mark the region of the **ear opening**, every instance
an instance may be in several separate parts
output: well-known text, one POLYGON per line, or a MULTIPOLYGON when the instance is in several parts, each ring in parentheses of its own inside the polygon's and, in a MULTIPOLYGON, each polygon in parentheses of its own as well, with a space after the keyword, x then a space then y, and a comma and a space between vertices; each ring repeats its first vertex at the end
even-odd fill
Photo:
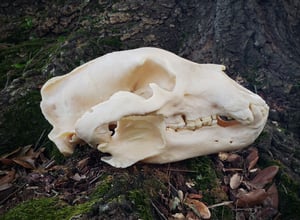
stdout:
POLYGON ((111 122, 110 124, 109 122, 108 128, 111 133, 111 136, 114 136, 116 128, 117 128, 117 122, 111 122))
POLYGON ((159 87, 169 91, 171 91, 175 88, 176 78, 174 74, 161 64, 158 63, 151 59, 146 59, 144 63, 136 68, 134 70, 129 78, 131 87, 131 92, 132 92, 147 99, 148 98, 152 96, 152 90, 149 86, 150 83, 154 83, 158 85, 159 87))

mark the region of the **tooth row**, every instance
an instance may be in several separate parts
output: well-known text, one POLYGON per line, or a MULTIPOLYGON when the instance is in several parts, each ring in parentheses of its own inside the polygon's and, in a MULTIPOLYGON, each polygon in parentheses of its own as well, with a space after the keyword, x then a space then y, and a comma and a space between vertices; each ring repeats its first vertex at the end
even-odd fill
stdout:
POLYGON ((167 128, 170 128, 175 130, 182 129, 194 130, 198 128, 200 128, 204 126, 211 126, 217 124, 217 118, 215 114, 214 116, 210 116, 194 119, 196 120, 184 120, 184 117, 180 116, 180 120, 176 115, 176 117, 168 118, 166 120, 167 128))

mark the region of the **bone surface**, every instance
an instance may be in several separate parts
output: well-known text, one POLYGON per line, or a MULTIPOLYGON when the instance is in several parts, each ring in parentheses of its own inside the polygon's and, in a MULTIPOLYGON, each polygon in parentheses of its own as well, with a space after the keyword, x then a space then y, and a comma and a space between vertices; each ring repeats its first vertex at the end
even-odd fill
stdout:
POLYGON ((268 106, 262 98, 238 84, 224 73, 225 67, 217 64, 198 64, 182 58, 170 52, 161 49, 148 47, 111 53, 93 60, 75 69, 66 75, 55 77, 46 82, 41 91, 42 97, 41 108, 45 117, 53 127, 49 137, 64 155, 71 155, 76 145, 85 143, 111 155, 101 159, 114 167, 127 167, 139 161, 151 163, 167 163, 219 152, 240 149, 249 145, 256 139, 263 129, 267 120, 269 110, 268 106))

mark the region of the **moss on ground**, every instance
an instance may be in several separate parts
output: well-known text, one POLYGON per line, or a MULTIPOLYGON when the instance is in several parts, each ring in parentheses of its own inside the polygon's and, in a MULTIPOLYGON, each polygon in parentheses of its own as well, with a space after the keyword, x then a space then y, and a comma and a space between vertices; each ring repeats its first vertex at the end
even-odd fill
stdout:
POLYGON ((77 216, 83 216, 83 219, 92 216, 100 216, 106 219, 122 217, 126 218, 133 215, 135 219, 142 219, 147 220, 154 219, 154 215, 150 201, 158 195, 159 190, 166 190, 161 188, 162 185, 159 182, 155 177, 147 177, 147 179, 141 179, 137 174, 130 175, 126 172, 110 175, 105 173, 97 183, 95 188, 89 196, 88 201, 82 204, 70 205, 56 197, 57 198, 45 198, 35 199, 21 203, 4 214, 2 219, 6 220, 31 219, 70 219, 77 216), (119 213, 114 213, 116 209, 119 213))
POLYGON ((20 78, 25 80, 28 76, 25 74, 40 74, 45 67, 49 63, 49 59, 50 55, 56 51, 59 47, 61 43, 60 39, 40 38, 23 41, 17 44, 6 44, 0 51, 0 88, 4 88, 6 86, 16 78, 20 78))
MULTIPOLYGON (((206 203, 207 205, 211 205, 219 203, 224 201, 228 201, 227 194, 222 190, 221 185, 220 179, 216 170, 213 162, 210 156, 203 156, 192 159, 188 161, 190 170, 197 171, 190 177, 195 181, 196 189, 203 193, 203 197, 202 201, 206 203)), ((211 212, 211 219, 234 219, 234 214, 232 210, 228 207, 224 206, 220 206, 214 208, 210 210, 211 212)))
POLYGON ((286 170, 285 165, 283 164, 278 160, 271 160, 265 159, 259 161, 259 165, 262 167, 266 167, 274 165, 279 166, 279 172, 276 176, 275 178, 278 191, 279 195, 279 210, 281 214, 282 214, 281 219, 296 220, 300 215, 300 183, 296 180, 290 175, 288 173, 286 170))
POLYGON ((149 219, 153 219, 153 212, 150 200, 158 196, 158 192, 162 189, 156 178, 152 177, 147 177, 147 179, 141 178, 135 174, 124 172, 119 174, 111 175, 106 176, 100 183, 91 197, 93 199, 99 198, 90 211, 88 215, 96 215, 101 216, 105 219, 114 218, 118 218, 113 214, 114 210, 118 210, 117 216, 120 217, 126 218, 129 216, 134 216, 134 217, 146 220, 149 219), (152 193, 150 192, 156 192, 156 193, 152 193))
POLYGON ((49 129, 49 125, 41 113, 39 105, 40 101, 40 95, 39 91, 29 91, 25 96, 20 98, 16 103, 12 105, 7 108, 4 114, 4 120, 3 124, 1 128, 1 133, 9 134, 9 136, 2 137, 7 144, 6 148, 1 149, 1 154, 6 153, 11 151, 17 147, 36 143, 43 131, 49 129), (14 143, 11 145, 8 143, 14 143))
POLYGON ((22 203, 13 208, 3 215, 3 220, 17 220, 46 219, 44 220, 51 219, 59 220, 64 219, 71 219, 72 217, 79 216, 83 214, 88 213, 92 208, 95 203, 100 201, 104 197, 107 192, 111 188, 112 180, 111 176, 107 176, 100 180, 98 185, 95 190, 91 195, 89 201, 81 204, 74 205, 70 205, 63 201, 58 198, 42 198, 30 200, 22 203))
POLYGON ((26 220, 37 219, 35 220, 44 219, 42 220, 53 219, 57 220, 66 219, 70 219, 75 216, 79 215, 88 211, 91 206, 91 203, 87 203, 71 206, 57 198, 42 198, 38 199, 34 199, 23 203, 19 205, 12 209, 3 216, 3 220, 26 220))
MULTIPOLYGON (((279 195, 279 212, 282 214, 281 219, 298 219, 300 215, 300 185, 299 181, 293 178, 290 173, 289 168, 279 160, 277 159, 273 159, 269 155, 265 155, 266 153, 261 153, 260 158, 258 162, 258 167, 264 168, 270 166, 275 165, 279 167, 279 173, 275 176, 275 180, 279 195)), ((273 134, 266 128, 261 134, 254 144, 258 146, 264 146, 271 142, 273 137, 272 136, 273 134)), ((266 151, 266 149, 262 147, 261 152, 266 151)))

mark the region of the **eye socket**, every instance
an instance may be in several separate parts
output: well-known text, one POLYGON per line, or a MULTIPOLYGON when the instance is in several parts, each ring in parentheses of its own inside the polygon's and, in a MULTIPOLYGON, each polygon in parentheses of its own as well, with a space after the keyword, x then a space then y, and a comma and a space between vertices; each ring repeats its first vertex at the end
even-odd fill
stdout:
POLYGON ((236 120, 232 118, 227 116, 223 116, 217 115, 217 124, 222 127, 227 127, 239 124, 240 123, 236 120))

